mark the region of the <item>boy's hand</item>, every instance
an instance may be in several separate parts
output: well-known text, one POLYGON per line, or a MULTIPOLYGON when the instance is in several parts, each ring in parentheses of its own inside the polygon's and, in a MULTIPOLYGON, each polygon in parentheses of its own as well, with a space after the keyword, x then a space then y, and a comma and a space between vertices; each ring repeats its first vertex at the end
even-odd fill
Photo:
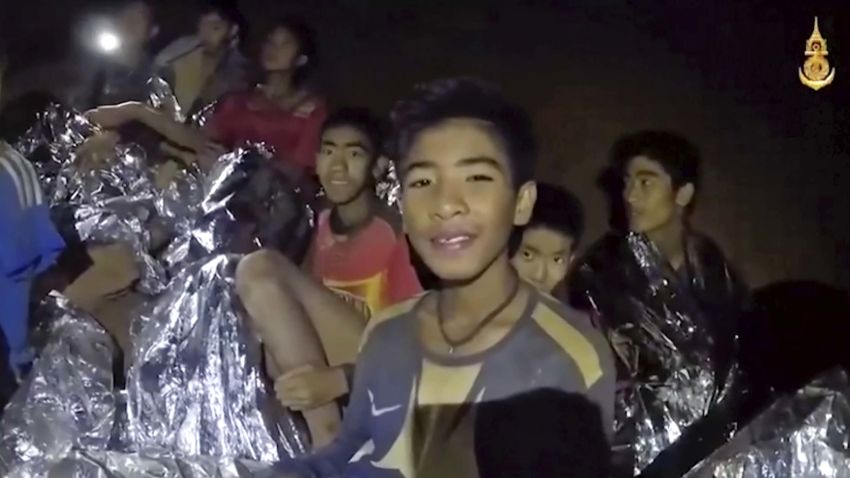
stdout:
POLYGON ((90 170, 100 168, 115 156, 115 150, 120 139, 119 135, 112 131, 104 131, 95 134, 85 139, 83 143, 77 148, 77 156, 79 163, 79 167, 84 170, 90 170))
POLYGON ((219 158, 227 152, 225 148, 219 144, 211 142, 208 142, 202 151, 198 152, 196 159, 202 170, 209 171, 217 162, 219 158))
POLYGON ((138 118, 142 113, 145 107, 142 103, 136 102, 128 102, 117 105, 103 106, 85 112, 84 116, 90 121, 97 124, 106 129, 114 129, 138 118))
POLYGON ((296 411, 308 410, 328 403, 348 392, 346 377, 343 369, 339 367, 329 367, 317 368, 310 366, 305 366, 291 371, 278 378, 275 383, 275 389, 278 400, 285 406, 296 411))

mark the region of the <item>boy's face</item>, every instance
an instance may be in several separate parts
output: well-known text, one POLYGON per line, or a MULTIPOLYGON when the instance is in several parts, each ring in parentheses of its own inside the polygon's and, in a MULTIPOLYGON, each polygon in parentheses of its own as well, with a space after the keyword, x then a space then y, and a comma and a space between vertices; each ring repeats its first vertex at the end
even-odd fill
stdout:
POLYGON ((491 132, 487 123, 473 119, 448 119, 422 131, 417 135, 402 162, 402 202, 404 223, 411 243, 427 265, 437 276, 446 281, 466 281, 475 279, 506 252, 512 227, 526 224, 533 208, 536 190, 533 182, 522 185, 517 192, 512 185, 509 159, 500 139, 491 132))
POLYGON ((329 200, 334 204, 345 204, 355 199, 367 187, 372 183, 372 170, 374 155, 374 148, 368 137, 355 127, 342 125, 326 129, 322 134, 320 150, 317 155, 317 174, 329 200))
POLYGON ((526 229, 523 233, 522 242, 512 261, 520 276, 543 292, 550 293, 566 277, 572 256, 573 238, 553 229, 541 226, 526 229))
POLYGON ((153 24, 153 13, 150 6, 142 2, 134 2, 127 5, 118 13, 117 20, 118 27, 122 38, 123 44, 134 49, 144 47, 153 35, 155 27, 153 24))
POLYGON ((661 164, 645 156, 638 156, 631 159, 627 164, 624 182, 623 196, 628 214, 629 227, 632 232, 648 234, 661 230, 674 223, 682 221, 684 210, 691 200, 693 195, 693 186, 689 184, 682 187, 677 191, 673 186, 672 178, 664 169, 661 164))
POLYGON ((262 46, 261 59, 262 66, 266 72, 289 71, 294 70, 297 66, 299 50, 299 46, 296 38, 290 31, 282 27, 277 27, 268 36, 262 46))
POLYGON ((218 13, 210 12, 201 17, 198 24, 198 36, 204 48, 209 51, 217 51, 229 40, 231 32, 232 26, 227 20, 221 17, 218 13))

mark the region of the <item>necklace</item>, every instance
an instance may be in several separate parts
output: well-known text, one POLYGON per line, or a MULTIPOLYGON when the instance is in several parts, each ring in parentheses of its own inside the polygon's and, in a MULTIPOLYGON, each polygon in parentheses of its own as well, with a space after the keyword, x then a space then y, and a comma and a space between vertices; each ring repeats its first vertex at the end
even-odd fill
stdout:
POLYGON ((445 317, 442 297, 442 293, 438 293, 437 298, 437 309, 438 327, 443 339, 449 346, 449 354, 454 354, 456 349, 468 343, 472 340, 490 323, 513 302, 519 291, 521 282, 515 273, 515 279, 512 291, 501 304, 500 304, 488 314, 474 327, 472 331, 465 336, 459 339, 453 339, 446 334, 445 325, 445 317))

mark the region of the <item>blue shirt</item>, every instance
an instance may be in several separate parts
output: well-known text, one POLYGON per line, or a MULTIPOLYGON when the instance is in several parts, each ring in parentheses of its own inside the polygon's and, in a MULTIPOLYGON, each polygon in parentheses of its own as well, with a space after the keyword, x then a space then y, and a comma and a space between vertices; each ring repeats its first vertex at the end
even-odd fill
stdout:
POLYGON ((65 245, 51 220, 48 208, 35 170, 28 160, 4 142, 0 141, 0 327, 5 336, 10 352, 10 361, 13 366, 22 365, 29 360, 27 341, 29 297, 33 278, 52 265, 65 245))

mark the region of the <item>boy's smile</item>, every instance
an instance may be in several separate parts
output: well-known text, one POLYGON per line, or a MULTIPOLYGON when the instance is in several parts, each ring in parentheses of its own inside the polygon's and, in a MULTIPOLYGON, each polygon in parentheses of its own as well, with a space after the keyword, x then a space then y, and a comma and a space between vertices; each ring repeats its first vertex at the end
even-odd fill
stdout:
POLYGON ((358 197, 372 181, 371 170, 373 159, 372 147, 367 136, 355 127, 347 126, 336 126, 325 131, 322 136, 321 148, 317 156, 317 173, 330 201, 335 204, 346 204, 358 197))
POLYGON ((460 118, 442 121, 418 134, 402 163, 402 200, 405 224, 412 244, 432 271, 444 280, 463 281, 476 278, 502 255, 506 257, 508 238, 514 225, 527 223, 534 200, 528 193, 529 185, 524 185, 518 194, 513 187, 508 157, 501 142, 484 121, 460 118))
POLYGON ((448 255, 461 253, 473 245, 475 240, 478 236, 471 227, 458 226, 447 226, 443 228, 431 239, 432 246, 439 254, 448 255))

